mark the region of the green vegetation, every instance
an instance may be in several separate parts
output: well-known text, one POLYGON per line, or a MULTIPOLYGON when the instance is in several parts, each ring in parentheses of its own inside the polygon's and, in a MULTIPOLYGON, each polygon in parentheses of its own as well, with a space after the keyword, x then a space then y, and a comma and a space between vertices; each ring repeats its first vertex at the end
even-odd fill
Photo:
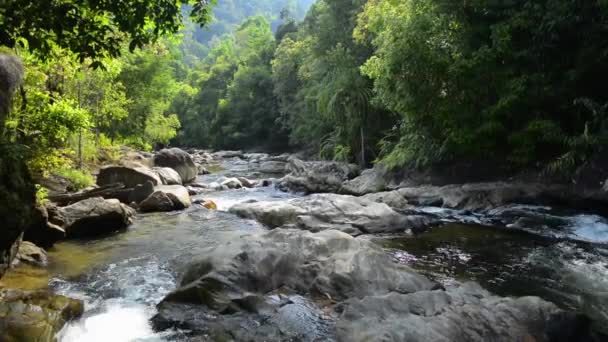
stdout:
POLYGON ((177 140, 181 143, 221 148, 243 148, 274 145, 308 149, 322 157, 366 163, 378 159, 393 167, 408 165, 422 166, 442 161, 492 159, 520 167, 547 167, 549 171, 571 170, 602 150, 606 140, 604 108, 608 98, 601 86, 601 80, 608 75, 606 42, 608 6, 603 1, 568 1, 560 0, 497 2, 471 1, 459 4, 452 1, 374 0, 318 0, 300 23, 286 15, 273 40, 267 35, 243 46, 250 20, 243 23, 234 35, 225 37, 213 49, 197 71, 198 81, 191 84, 197 91, 187 102, 191 111, 179 118, 186 123, 177 140), (274 133, 264 141, 265 131, 256 126, 260 121, 274 133), (268 74, 269 49, 273 47, 271 70, 268 74))
MULTIPOLYGON (((253 149, 273 151, 303 148, 323 158, 357 162, 365 166, 379 160, 392 167, 408 165, 422 166, 444 161, 492 159, 520 167, 537 166, 556 173, 573 170, 601 151, 607 142, 606 107, 608 96, 599 83, 608 75, 607 6, 604 1, 522 0, 508 2, 405 0, 308 0, 220 1, 212 12, 205 2, 168 0, 121 2, 43 1, 24 7, 23 1, 13 0, 0 11, 0 42, 23 58, 27 71, 22 96, 18 96, 6 125, 5 139, 27 145, 32 155, 28 163, 34 172, 44 174, 77 167, 86 173, 86 166, 120 159, 120 144, 146 150, 171 144, 220 149, 253 149), (61 10, 70 14, 62 21, 57 19, 61 10), (65 25, 78 28, 68 33, 65 25)), ((86 179, 70 174, 83 187, 86 179)))

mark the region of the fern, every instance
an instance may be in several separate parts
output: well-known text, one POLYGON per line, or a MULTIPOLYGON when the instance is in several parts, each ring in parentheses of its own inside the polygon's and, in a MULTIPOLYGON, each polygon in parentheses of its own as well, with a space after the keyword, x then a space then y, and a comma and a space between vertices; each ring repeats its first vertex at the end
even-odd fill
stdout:
POLYGON ((545 171, 550 174, 559 175, 564 175, 572 172, 582 165, 596 152, 602 149, 608 141, 608 121, 606 120, 608 113, 608 103, 601 105, 589 98, 579 98, 574 101, 574 105, 582 105, 591 115, 590 120, 586 121, 582 133, 577 136, 564 137, 562 142, 567 151, 548 164, 545 171))

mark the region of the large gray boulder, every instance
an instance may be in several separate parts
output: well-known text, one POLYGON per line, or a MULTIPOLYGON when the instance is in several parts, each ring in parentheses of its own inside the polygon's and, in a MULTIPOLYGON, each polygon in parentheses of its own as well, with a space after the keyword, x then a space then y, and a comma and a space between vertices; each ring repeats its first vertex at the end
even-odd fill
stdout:
POLYGON ((153 193, 139 204, 140 211, 149 212, 181 210, 191 206, 191 198, 187 188, 180 185, 164 185, 155 187, 153 193))
POLYGON ((56 341, 56 335, 66 323, 81 316, 84 311, 83 301, 53 294, 49 291, 0 290, 0 341, 47 342, 56 341))
POLYGON ((168 295, 163 302, 172 302, 198 304, 218 312, 233 311, 240 311, 247 302, 255 312, 255 302, 252 297, 261 297, 275 290, 282 289, 289 293, 317 295, 339 300, 355 297, 386 294, 391 292, 402 293, 410 293, 433 288, 436 284, 407 267, 393 262, 385 252, 370 241, 356 239, 339 231, 331 230, 315 233, 285 229, 250 235, 235 235, 231 242, 211 248, 202 253, 200 258, 189 265, 180 282, 180 287, 168 295))
POLYGON ((365 170, 357 177, 353 179, 345 181, 340 189, 340 193, 350 194, 359 196, 371 193, 375 193, 383 191, 387 189, 388 183, 387 177, 388 173, 387 169, 382 165, 376 165, 374 168, 365 170))
POLYGON ((174 169, 166 167, 155 167, 152 169, 159 177, 163 185, 182 185, 182 180, 180 175, 174 169))
POLYGON ((304 197, 283 201, 244 202, 235 205, 228 210, 244 218, 255 219, 272 228, 288 225, 293 225, 298 228, 313 231, 319 231, 329 229, 336 229, 352 235, 357 235, 365 233, 405 232, 407 230, 418 230, 436 222, 432 217, 421 215, 405 215, 400 213, 383 203, 379 203, 366 198, 347 195, 327 194, 315 194, 304 197))
POLYGON ((96 197, 81 201, 65 207, 58 208, 50 219, 54 223, 62 227, 65 231, 68 238, 76 238, 91 237, 106 234, 125 229, 132 223, 132 218, 135 214, 134 210, 115 199, 104 199, 100 197, 96 197))
POLYGON ((160 167, 166 167, 171 168, 179 174, 183 183, 186 184, 195 180, 198 174, 198 167, 194 162, 190 154, 178 148, 172 148, 170 149, 164 149, 158 152, 154 157, 154 165, 160 167))
POLYGON ((109 166, 108 166, 101 169, 97 177, 97 185, 101 186, 112 185, 110 184, 120 183, 124 184, 127 188, 133 188, 139 184, 143 184, 149 181, 154 185, 159 185, 163 183, 157 173, 148 168, 144 167, 109 166))
POLYGON ((350 299, 344 303, 344 311, 337 323, 337 340, 346 342, 381 341, 397 341, 401 342, 428 341, 446 342, 459 341, 494 341, 498 342, 525 341, 565 341, 584 340, 584 331, 579 331, 581 321, 573 314, 566 313, 553 304, 536 297, 506 298, 494 296, 475 283, 468 283, 457 288, 446 291, 442 290, 424 291, 409 294, 391 293, 384 295, 350 299))
POLYGON ((282 179, 278 185, 279 189, 286 191, 291 191, 309 193, 337 193, 344 182, 355 177, 359 174, 359 169, 357 165, 331 161, 303 161, 294 157, 290 157, 286 170, 290 173, 282 179))

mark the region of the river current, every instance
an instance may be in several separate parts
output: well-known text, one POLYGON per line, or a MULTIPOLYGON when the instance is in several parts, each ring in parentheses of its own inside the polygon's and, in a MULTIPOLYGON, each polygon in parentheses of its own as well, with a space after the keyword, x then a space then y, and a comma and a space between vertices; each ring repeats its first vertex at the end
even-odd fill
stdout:
MULTIPOLYGON (((545 207, 518 206, 509 208, 532 213, 539 219, 527 224, 500 221, 490 213, 483 215, 437 208, 418 208, 422 211, 442 215, 444 223, 414 237, 366 237, 382 245, 395 261, 409 265, 447 287, 466 280, 475 280, 489 290, 503 296, 537 295, 568 309, 580 311, 602 326, 608 321, 608 219, 594 214, 564 211, 545 207)), ((84 300, 86 311, 82 318, 66 326, 57 337, 62 342, 187 341, 181 331, 154 332, 149 320, 155 313, 155 305, 176 286, 183 267, 203 249, 232 239, 234 231, 262 231, 266 229, 257 222, 240 218, 226 211, 234 204, 250 200, 285 200, 299 195, 285 193, 270 187, 204 193, 195 197, 213 200, 218 206, 218 210, 208 210, 197 205, 182 212, 140 214, 128 231, 96 240, 63 242, 50 250, 50 286, 59 293, 84 300)), ((223 171, 198 178, 198 182, 209 183, 222 176, 239 175, 254 179, 266 177, 250 169, 246 162, 235 159, 224 162, 223 171)))

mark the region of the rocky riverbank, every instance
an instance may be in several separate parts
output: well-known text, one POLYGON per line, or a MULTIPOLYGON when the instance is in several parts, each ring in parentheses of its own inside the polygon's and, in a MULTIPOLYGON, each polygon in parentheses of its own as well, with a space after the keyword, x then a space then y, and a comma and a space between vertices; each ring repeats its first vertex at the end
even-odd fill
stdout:
MULTIPOLYGON (((97 187, 78 193, 51 195, 53 202, 38 210, 38 217, 24 235, 25 240, 47 249, 63 239, 98 239, 129 228, 132 223, 148 213, 177 211, 189 215, 204 215, 210 208, 228 212, 229 222, 246 219, 260 222, 260 229, 253 232, 235 230, 228 225, 219 242, 207 247, 193 245, 175 265, 178 287, 163 297, 152 321, 156 330, 167 331, 177 328, 187 332, 179 340, 207 336, 217 339, 240 340, 360 341, 377 339, 398 341, 455 340, 537 341, 600 340, 589 327, 590 318, 536 297, 513 298, 496 296, 470 281, 448 286, 394 260, 377 238, 406 237, 416 240, 418 235, 448 222, 501 225, 555 239, 583 239, 588 232, 568 232, 569 220, 551 212, 521 207, 521 203, 586 207, 602 214, 607 197, 602 190, 580 193, 570 186, 535 183, 490 182, 435 186, 429 185, 396 184, 394 177, 381 167, 362 171, 355 166, 334 162, 304 161, 289 155, 250 154, 234 151, 211 153, 207 151, 170 149, 153 154, 131 152, 120 164, 103 167, 97 176, 97 187), (244 195, 274 188, 287 194, 249 200, 244 195), (542 222, 550 222, 553 227, 565 227, 563 237, 545 229, 542 222), (235 197, 234 203, 216 202, 222 193, 235 197), (227 172, 207 175, 227 163, 233 168, 227 172)), ((45 252, 28 242, 18 258, 35 267, 44 267, 45 252)), ((58 323, 41 318, 57 332, 65 322, 81 314, 76 312, 58 323)), ((26 328, 1 315, 13 331, 26 328)), ((206 221, 202 218, 197 229, 205 229, 206 221)))

